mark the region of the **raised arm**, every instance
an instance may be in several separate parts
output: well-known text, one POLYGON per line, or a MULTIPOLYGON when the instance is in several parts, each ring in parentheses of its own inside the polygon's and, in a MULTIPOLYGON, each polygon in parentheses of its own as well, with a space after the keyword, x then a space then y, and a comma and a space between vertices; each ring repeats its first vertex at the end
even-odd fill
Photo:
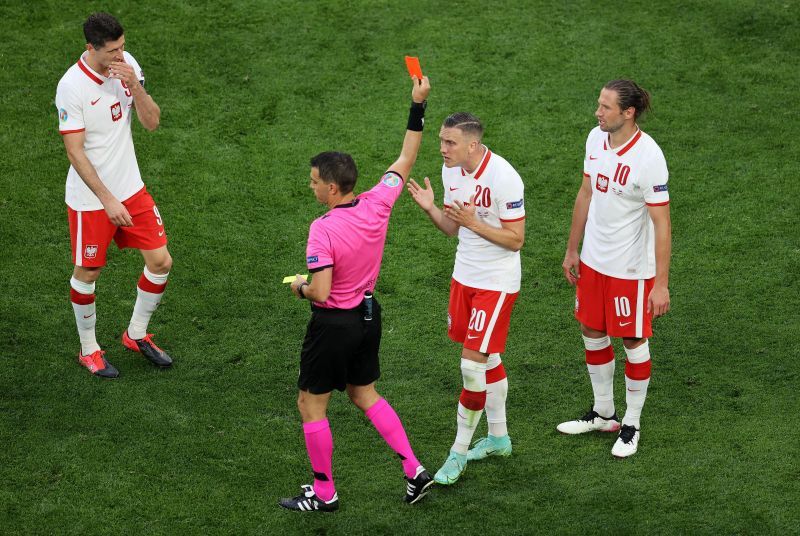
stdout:
POLYGON ((416 161, 421 142, 424 120, 425 102, 430 90, 430 83, 427 76, 421 80, 413 76, 412 102, 406 131, 400 156, 388 169, 400 175, 406 181, 416 161))

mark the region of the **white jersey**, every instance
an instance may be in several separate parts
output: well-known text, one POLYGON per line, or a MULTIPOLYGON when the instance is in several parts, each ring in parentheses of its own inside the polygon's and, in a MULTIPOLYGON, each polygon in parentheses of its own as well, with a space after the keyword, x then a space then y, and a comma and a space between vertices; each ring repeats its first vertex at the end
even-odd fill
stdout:
MULTIPOLYGON (((444 207, 451 206, 456 200, 468 206, 471 196, 475 195, 476 217, 491 227, 502 228, 501 222, 519 221, 525 219, 524 200, 524 185, 520 176, 506 160, 484 147, 485 155, 473 174, 469 174, 461 167, 441 168, 444 188, 444 207)), ((459 241, 456 254, 453 277, 456 281, 468 287, 512 293, 518 292, 520 288, 521 273, 520 254, 492 243, 465 227, 460 227, 458 235, 459 241)))
MULTIPOLYGON (((101 181, 118 200, 125 201, 144 187, 135 155, 131 131, 131 119, 133 111, 133 98, 130 91, 121 80, 108 78, 92 70, 86 62, 84 54, 64 75, 59 82, 55 102, 59 116, 59 132, 63 134, 85 131, 84 149, 88 159, 94 167, 101 181)), ((66 193, 65 200, 68 206, 77 211, 87 211, 103 209, 103 205, 82 180, 74 167, 70 166, 66 182, 66 193)), ((144 83, 143 71, 130 53, 124 52, 125 61, 134 68, 140 83, 144 83)))
POLYGON ((646 206, 665 205, 669 203, 667 166, 662 151, 650 136, 639 130, 626 142, 616 149, 609 148, 607 133, 596 127, 590 133, 587 140, 584 164, 584 176, 589 178, 592 188, 592 194, 581 254, 581 260, 595 270, 608 276, 624 279, 648 279, 654 277, 656 272, 654 227, 646 206))

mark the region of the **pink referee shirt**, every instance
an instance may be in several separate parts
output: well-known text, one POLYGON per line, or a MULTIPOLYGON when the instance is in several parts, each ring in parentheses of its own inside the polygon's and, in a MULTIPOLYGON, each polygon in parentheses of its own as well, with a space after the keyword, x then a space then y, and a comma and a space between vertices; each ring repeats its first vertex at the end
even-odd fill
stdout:
POLYGON ((337 206, 311 223, 307 248, 307 266, 312 273, 329 267, 333 268, 331 294, 325 302, 315 304, 323 308, 351 309, 356 307, 362 302, 365 291, 373 291, 379 274, 390 215, 393 206, 403 190, 403 178, 395 172, 389 170, 372 189, 359 195, 350 203, 337 206))

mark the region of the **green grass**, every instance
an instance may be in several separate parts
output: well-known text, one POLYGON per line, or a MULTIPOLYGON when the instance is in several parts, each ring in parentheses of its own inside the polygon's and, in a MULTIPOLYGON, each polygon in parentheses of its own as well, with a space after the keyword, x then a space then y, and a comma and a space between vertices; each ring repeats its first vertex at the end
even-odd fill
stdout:
MULTIPOLYGON (((800 364, 798 198, 792 186, 800 156, 800 113, 796 101, 800 47, 800 3, 744 0, 637 2, 604 7, 594 2, 290 2, 112 2, 103 4, 45 1, 0 4, 0 269, 0 530, 4 533, 252 534, 517 533, 799 533, 799 436, 794 422, 800 364), (310 478, 295 401, 299 349, 309 312, 279 280, 302 269, 309 222, 323 212, 307 188, 308 158, 324 149, 351 151, 362 172, 358 190, 366 189, 399 153, 409 93, 402 56, 418 54, 433 84, 426 135, 414 177, 429 175, 440 193, 436 127, 449 112, 468 109, 485 119, 487 145, 513 163, 526 181, 527 239, 523 255, 523 288, 514 313, 505 362, 511 385, 508 411, 515 456, 471 465, 457 487, 437 490, 415 509, 403 505, 400 466, 365 418, 338 394, 329 411, 335 440, 334 469, 343 508, 334 516, 306 516, 280 511, 275 502, 310 478), (653 372, 638 455, 621 463, 610 458, 613 437, 562 437, 554 425, 581 412, 591 399, 578 329, 571 315, 574 294, 559 274, 572 206, 579 183, 583 146, 601 84, 619 76, 633 77, 653 93, 655 111, 642 125, 663 148, 670 169, 673 227, 672 312, 655 325, 653 372), (100 382, 73 363, 78 343, 68 299, 69 243, 62 188, 68 167, 53 105, 56 83, 82 51, 81 23, 98 7, 116 14, 126 28, 127 46, 144 68, 149 90, 162 109, 162 126, 153 134, 134 128, 140 167, 165 219, 175 264, 165 299, 151 326, 176 359, 174 370, 159 372, 120 348, 117 338, 128 322, 142 261, 136 252, 114 250, 98 288, 98 339, 122 374, 118 382, 100 382)), ((418 456, 433 470, 442 462, 455 433, 455 404, 460 388, 457 347, 445 338, 447 290, 456 242, 437 233, 405 194, 395 206, 378 291, 385 311, 380 390, 402 416, 418 456)))

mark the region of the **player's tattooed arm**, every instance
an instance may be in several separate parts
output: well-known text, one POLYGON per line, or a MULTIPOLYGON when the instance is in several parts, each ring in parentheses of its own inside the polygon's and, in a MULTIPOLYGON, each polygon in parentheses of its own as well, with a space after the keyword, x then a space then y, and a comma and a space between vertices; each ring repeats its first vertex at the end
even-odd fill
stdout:
POLYGON ((140 83, 133 67, 125 62, 112 62, 109 68, 109 77, 120 79, 131 93, 134 100, 134 107, 136 110, 138 118, 143 127, 150 131, 156 130, 160 123, 160 108, 140 83))
POLYGON ((125 207, 107 188, 99 177, 94 167, 89 160, 85 153, 84 147, 85 133, 81 131, 63 135, 64 142, 68 158, 70 162, 86 185, 100 200, 111 222, 118 226, 132 226, 133 224, 131 216, 125 207))

